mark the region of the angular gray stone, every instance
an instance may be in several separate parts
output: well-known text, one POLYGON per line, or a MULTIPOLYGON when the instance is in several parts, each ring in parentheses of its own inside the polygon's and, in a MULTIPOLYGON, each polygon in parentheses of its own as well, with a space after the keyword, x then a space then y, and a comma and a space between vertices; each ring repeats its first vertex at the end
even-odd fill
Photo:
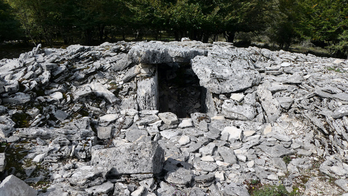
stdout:
POLYGON ((3 172, 5 168, 5 164, 6 164, 5 160, 6 156, 5 158, 5 153, 0 153, 0 172, 3 172))
POLYGON ((200 148, 199 151, 202 155, 203 156, 210 155, 214 154, 213 153, 214 148, 215 150, 216 144, 212 142, 210 143, 209 144, 205 146, 200 148))
POLYGON ((218 146, 218 151, 222 158, 223 158, 224 162, 231 164, 233 164, 237 163, 237 158, 233 150, 227 147, 223 146, 219 147, 218 146))
POLYGON ((267 117, 269 122, 274 122, 277 120, 281 113, 280 109, 280 105, 278 101, 272 97, 272 93, 265 87, 266 86, 260 85, 257 90, 257 93, 260 99, 262 107, 266 113, 267 117))
POLYGON ((113 196, 130 196, 130 191, 128 189, 127 185, 120 183, 115 183, 114 191, 113 196))
POLYGON ((98 126, 97 129, 98 138, 101 139, 108 139, 110 138, 114 127, 113 126, 103 127, 98 126))
POLYGON ((15 94, 10 96, 11 97, 6 97, 2 99, 3 103, 12 104, 20 104, 18 105, 24 104, 31 101, 31 96, 29 94, 21 93, 23 92, 19 92, 15 94))
POLYGON ((0 137, 5 138, 9 136, 15 129, 14 130, 15 123, 12 119, 7 116, 0 116, 0 137))
POLYGON ((345 191, 348 192, 348 180, 346 179, 339 179, 335 181, 336 186, 337 185, 345 191))
POLYGON ((37 195, 37 191, 15 176, 14 175, 10 175, 4 179, 0 185, 0 195, 3 196, 35 196, 37 195))
POLYGON ((168 173, 165 178, 166 181, 171 184, 185 185, 189 185, 192 183, 194 174, 193 176, 193 174, 192 171, 185 169, 181 167, 175 171, 171 172, 168 173))
POLYGON ((54 112, 54 115, 58 120, 63 121, 68 117, 68 114, 65 112, 61 110, 58 110, 54 112))
POLYGON ((224 195, 229 196, 249 196, 248 190, 246 189, 244 185, 238 185, 232 182, 230 184, 226 185, 223 189, 224 195))
POLYGON ((100 185, 91 187, 85 190, 88 193, 93 195, 108 194, 112 192, 114 188, 114 184, 109 181, 107 181, 107 182, 100 185))
POLYGON ((176 124, 178 123, 178 119, 176 115, 174 113, 170 112, 166 112, 164 113, 159 113, 158 116, 165 124, 171 125, 176 124))
POLYGON ((158 102, 159 104, 158 98, 159 94, 158 93, 158 82, 157 71, 154 77, 145 78, 141 80, 138 81, 137 86, 137 103, 140 111, 141 110, 154 110, 158 109, 158 102))
POLYGON ((239 105, 235 105, 231 100, 225 100, 222 106, 222 115, 223 115, 227 118, 233 119, 236 120, 251 120, 255 117, 256 113, 255 108, 252 106, 248 104, 239 105))
POLYGON ((139 63, 150 64, 177 63, 187 63, 197 55, 206 55, 207 51, 200 49, 186 47, 182 46, 178 43, 177 44, 171 43, 173 44, 168 44, 161 42, 155 43, 157 42, 150 42, 148 43, 140 42, 129 51, 128 55, 128 59, 135 64, 139 63))
POLYGON ((333 118, 340 118, 344 116, 348 116, 348 105, 344 105, 340 107, 335 110, 332 115, 333 118))
POLYGON ((270 156, 274 158, 286 156, 284 155, 290 155, 295 153, 295 151, 291 149, 284 148, 284 146, 279 144, 276 145, 271 147, 262 144, 258 147, 260 147, 262 151, 263 151, 270 156))
POLYGON ((292 105, 294 100, 292 98, 288 97, 278 97, 276 98, 282 108, 286 109, 290 109, 291 105, 292 105))
POLYGON ((83 186, 87 184, 97 178, 102 176, 103 170, 103 168, 98 166, 82 166, 80 167, 74 171, 73 175, 67 180, 73 185, 83 186))
POLYGON ((200 85, 204 87, 211 92, 216 94, 236 92, 239 91, 244 90, 260 83, 261 79, 259 72, 253 70, 249 67, 249 63, 245 60, 241 59, 239 55, 235 53, 231 53, 229 59, 225 59, 217 57, 210 55, 208 57, 202 56, 198 56, 191 60, 192 68, 195 73, 198 77, 200 81, 200 85))
POLYGON ((214 162, 199 161, 195 161, 194 164, 195 169, 200 171, 211 172, 215 171, 218 167, 218 165, 214 162))
POLYGON ((121 146, 105 149, 96 150, 92 151, 92 155, 91 164, 96 166, 103 167, 114 175, 133 174, 157 174, 161 172, 163 166, 164 160, 164 151, 158 144, 153 142, 149 143, 140 142, 138 143, 127 143, 121 146))
POLYGON ((166 183, 162 181, 160 183, 160 187, 161 188, 157 189, 157 196, 169 196, 169 195, 173 196, 175 192, 177 195, 178 193, 178 195, 182 193, 182 194, 186 194, 179 191, 178 191, 176 187, 172 185, 166 183))
POLYGON ((126 138, 124 138, 128 141, 133 142, 140 138, 140 137, 144 136, 148 136, 148 132, 146 130, 142 129, 138 129, 136 126, 132 126, 132 127, 128 129, 126 133, 126 138))

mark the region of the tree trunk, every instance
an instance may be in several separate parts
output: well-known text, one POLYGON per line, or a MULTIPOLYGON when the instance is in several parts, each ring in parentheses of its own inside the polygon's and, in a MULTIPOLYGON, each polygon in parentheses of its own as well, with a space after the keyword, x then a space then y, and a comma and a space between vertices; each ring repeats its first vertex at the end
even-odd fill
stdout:
POLYGON ((233 31, 227 31, 225 32, 224 33, 224 37, 225 35, 226 42, 230 42, 233 43, 235 37, 235 33, 237 32, 233 31))

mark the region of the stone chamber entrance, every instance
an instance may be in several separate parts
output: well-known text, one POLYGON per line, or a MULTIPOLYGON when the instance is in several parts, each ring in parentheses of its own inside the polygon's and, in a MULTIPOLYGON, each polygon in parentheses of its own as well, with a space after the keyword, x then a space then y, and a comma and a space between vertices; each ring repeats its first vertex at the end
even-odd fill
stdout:
POLYGON ((207 109, 205 104, 206 90, 205 88, 199 85, 199 79, 193 71, 190 63, 175 63, 171 64, 164 64, 158 65, 158 79, 159 101, 159 112, 171 112, 176 114, 179 118, 183 118, 190 117, 190 113, 199 112, 205 113, 207 109))

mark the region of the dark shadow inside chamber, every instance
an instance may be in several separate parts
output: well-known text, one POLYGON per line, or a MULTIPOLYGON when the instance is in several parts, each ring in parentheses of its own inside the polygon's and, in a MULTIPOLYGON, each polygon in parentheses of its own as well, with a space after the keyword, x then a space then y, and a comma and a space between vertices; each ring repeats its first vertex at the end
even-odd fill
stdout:
POLYGON ((206 89, 200 86, 198 78, 193 71, 189 63, 185 64, 181 63, 181 64, 174 63, 176 64, 164 64, 158 65, 159 105, 159 112, 171 112, 176 114, 180 118, 190 117, 190 114, 196 112, 201 112, 205 113, 207 109, 206 110, 205 101, 206 89))

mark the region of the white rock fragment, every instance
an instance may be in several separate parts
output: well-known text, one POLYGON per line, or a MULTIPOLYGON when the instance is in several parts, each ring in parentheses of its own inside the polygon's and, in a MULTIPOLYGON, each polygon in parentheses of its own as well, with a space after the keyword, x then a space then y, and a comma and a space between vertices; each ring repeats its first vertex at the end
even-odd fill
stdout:
POLYGON ((232 93, 230 97, 230 99, 237 101, 237 102, 241 102, 243 99, 245 95, 241 93, 232 93))
POLYGON ((39 163, 42 162, 45 156, 45 154, 39 154, 38 156, 37 154, 33 160, 33 162, 39 163))
POLYGON ((193 127, 193 122, 191 118, 186 118, 182 120, 182 122, 177 126, 180 128, 186 128, 193 127))
POLYGON ((238 127, 231 126, 229 127, 225 127, 221 133, 221 135, 223 135, 227 134, 228 136, 228 140, 242 140, 243 136, 243 132, 242 130, 237 128, 238 127))
POLYGON ((211 156, 203 156, 202 158, 201 156, 201 161, 214 162, 215 161, 213 157, 211 156))
POLYGON ((168 112, 164 112, 166 113, 159 113, 158 116, 165 124, 170 125, 176 124, 178 123, 178 119, 176 115, 174 113, 168 112))
POLYGON ((182 146, 187 144, 190 143, 190 137, 185 135, 183 135, 183 137, 182 135, 178 141, 178 143, 182 146))

